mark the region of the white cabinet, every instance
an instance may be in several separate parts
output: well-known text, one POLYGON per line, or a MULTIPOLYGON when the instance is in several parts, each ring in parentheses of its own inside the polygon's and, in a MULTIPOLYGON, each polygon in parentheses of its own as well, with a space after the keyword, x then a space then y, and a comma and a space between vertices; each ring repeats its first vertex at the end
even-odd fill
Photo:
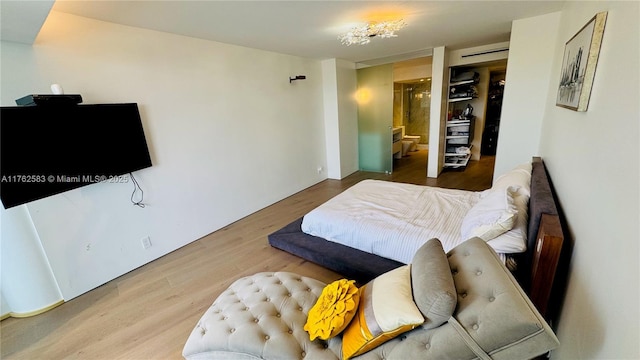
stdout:
POLYGON ((396 158, 401 158, 402 156, 402 140, 403 138, 402 133, 402 129, 401 127, 397 127, 392 129, 392 156, 396 158))

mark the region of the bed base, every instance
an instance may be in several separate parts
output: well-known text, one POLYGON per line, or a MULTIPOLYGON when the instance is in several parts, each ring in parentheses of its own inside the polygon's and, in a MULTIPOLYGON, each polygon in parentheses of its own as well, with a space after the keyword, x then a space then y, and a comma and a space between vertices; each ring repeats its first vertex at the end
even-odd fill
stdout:
POLYGON ((337 272, 347 278, 354 280, 360 284, 364 284, 383 273, 403 265, 402 263, 340 244, 328 241, 322 238, 306 234, 300 230, 303 218, 299 218, 283 228, 269 235, 268 238, 270 245, 337 272))

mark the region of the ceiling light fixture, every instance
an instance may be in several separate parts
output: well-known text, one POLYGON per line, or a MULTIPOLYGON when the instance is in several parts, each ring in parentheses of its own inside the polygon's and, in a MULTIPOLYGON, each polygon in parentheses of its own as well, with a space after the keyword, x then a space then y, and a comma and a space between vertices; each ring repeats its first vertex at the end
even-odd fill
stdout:
POLYGON ((395 21, 391 21, 372 23, 368 23, 359 27, 355 27, 346 33, 343 34, 338 37, 342 44, 349 46, 355 44, 361 45, 368 44, 373 37, 387 38, 396 37, 398 36, 394 33, 407 25, 403 20, 397 20, 395 21))

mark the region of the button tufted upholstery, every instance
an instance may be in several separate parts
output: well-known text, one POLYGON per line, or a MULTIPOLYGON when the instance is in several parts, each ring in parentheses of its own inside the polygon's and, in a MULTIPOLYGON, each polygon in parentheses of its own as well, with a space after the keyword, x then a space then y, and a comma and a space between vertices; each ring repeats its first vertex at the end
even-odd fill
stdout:
POLYGON ((417 328, 359 357, 359 359, 474 359, 483 357, 472 350, 476 348, 489 359, 530 359, 557 347, 559 343, 555 335, 494 251, 482 239, 474 238, 459 245, 447 254, 458 297, 456 309, 448 323, 434 329, 417 328))
POLYGON ((315 303, 325 284, 317 280, 286 272, 265 272, 242 278, 236 281, 220 295, 202 317, 188 339, 182 355, 191 359, 207 358, 250 359, 262 358, 275 359, 300 359, 308 357, 314 359, 336 359, 334 351, 339 354, 341 347, 339 339, 309 341, 309 336, 303 329, 308 311, 315 303))
MULTIPOLYGON (((482 239, 471 239, 450 251, 447 255, 458 298, 454 316, 446 323, 431 330, 421 326, 394 339, 356 358, 358 359, 412 359, 416 358, 439 359, 528 359, 547 352, 558 345, 557 338, 493 250, 482 239)), ((339 359, 341 352, 341 336, 327 341, 316 340, 311 342, 303 328, 308 310, 312 307, 325 284, 316 280, 285 272, 258 274, 240 279, 223 292, 203 316, 188 339, 182 354, 188 359, 339 359)))

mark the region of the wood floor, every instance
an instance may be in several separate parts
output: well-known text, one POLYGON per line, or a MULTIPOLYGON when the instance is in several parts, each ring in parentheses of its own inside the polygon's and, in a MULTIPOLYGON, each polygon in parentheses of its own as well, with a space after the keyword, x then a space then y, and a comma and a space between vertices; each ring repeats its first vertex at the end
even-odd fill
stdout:
POLYGON ((437 179, 426 179, 427 150, 422 150, 395 161, 393 174, 389 175, 365 172, 357 172, 342 180, 326 180, 219 230, 45 313, 29 318, 7 318, 0 323, 1 359, 180 359, 184 343, 200 317, 213 301, 230 283, 243 276, 263 271, 291 271, 327 282, 339 279, 340 275, 297 257, 271 247, 267 241, 267 235, 284 226, 360 180, 370 178, 469 190, 484 190, 491 186, 494 157, 484 157, 479 161, 472 161, 465 171, 446 171, 437 179))

